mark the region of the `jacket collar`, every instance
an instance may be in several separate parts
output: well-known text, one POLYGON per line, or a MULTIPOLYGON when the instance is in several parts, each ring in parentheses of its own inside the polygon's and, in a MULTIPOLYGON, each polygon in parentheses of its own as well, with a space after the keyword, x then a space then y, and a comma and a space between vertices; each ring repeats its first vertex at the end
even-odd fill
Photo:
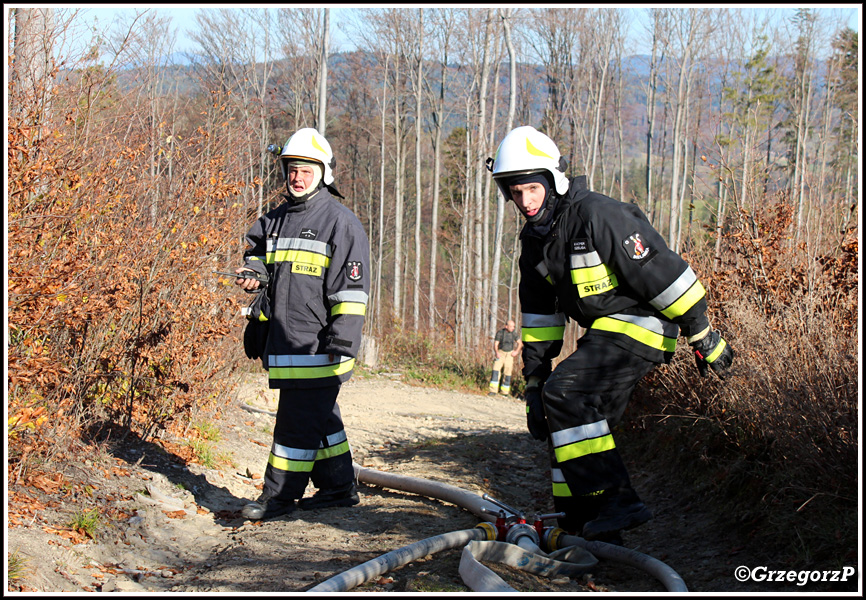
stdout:
POLYGON ((303 201, 299 201, 291 195, 285 194, 281 194, 286 201, 287 212, 301 212, 310 210, 328 195, 326 188, 320 187, 303 201))
POLYGON ((559 196, 555 199, 552 216, 548 222, 549 226, 543 229, 534 226, 530 223, 525 223, 520 236, 522 240, 525 237, 534 237, 540 239, 545 239, 549 231, 565 210, 585 197, 588 192, 586 181, 586 176, 578 176, 570 179, 569 188, 564 196, 559 196))

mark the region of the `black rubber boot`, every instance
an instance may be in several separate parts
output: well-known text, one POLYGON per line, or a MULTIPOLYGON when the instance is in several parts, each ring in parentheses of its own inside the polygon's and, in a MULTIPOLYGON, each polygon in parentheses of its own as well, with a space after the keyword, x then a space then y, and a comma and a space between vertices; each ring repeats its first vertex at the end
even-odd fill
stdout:
POLYGON ((245 505, 241 510, 241 514, 244 518, 252 520, 265 520, 288 514, 294 511, 296 507, 294 499, 285 500, 272 497, 268 492, 263 492, 258 499, 245 505))
POLYGON ((586 523, 583 528, 582 537, 587 540, 599 540, 606 541, 611 538, 615 539, 614 535, 621 531, 631 529, 649 521, 652 517, 652 513, 644 504, 633 490, 625 490, 611 495, 604 494, 602 504, 599 510, 598 517, 586 523))
POLYGON ((360 498, 353 484, 350 488, 343 490, 319 490, 311 498, 303 498, 298 501, 298 508, 305 510, 311 510, 320 508, 337 507, 348 507, 356 505, 360 503, 360 498))

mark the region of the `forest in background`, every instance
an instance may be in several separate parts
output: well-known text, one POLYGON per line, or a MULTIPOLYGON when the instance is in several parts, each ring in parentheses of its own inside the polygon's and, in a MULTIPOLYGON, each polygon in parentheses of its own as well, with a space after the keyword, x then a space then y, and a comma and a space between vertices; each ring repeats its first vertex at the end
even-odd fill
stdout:
MULTIPOLYGON (((257 216, 283 200, 278 165, 267 149, 301 127, 314 126, 328 138, 336 157, 335 182, 370 236, 372 290, 364 334, 379 341, 381 356, 397 365, 436 363, 446 369, 486 371, 492 333, 510 316, 519 321, 516 262, 521 219, 499 194, 483 164, 509 129, 531 123, 554 139, 570 162, 569 176, 586 175, 591 188, 640 206, 671 246, 688 260, 708 289, 711 320, 736 350, 741 375, 724 382, 699 379, 686 352, 648 380, 649 413, 693 422, 707 440, 699 458, 741 457, 727 486, 770 486, 762 500, 804 519, 804 537, 843 530, 857 499, 859 222, 859 34, 809 9, 791 9, 785 19, 761 22, 752 10, 715 8, 645 9, 650 55, 630 55, 631 8, 394 8, 356 9, 355 51, 330 53, 328 9, 200 9, 194 23, 178 24, 150 9, 105 31, 92 31, 75 9, 20 9, 8 11, 7 159, 7 402, 10 481, 22 481, 108 423, 147 439, 167 429, 186 430, 195 416, 217 410, 231 393, 227 380, 236 370, 251 368, 240 350, 241 307, 249 300, 211 272, 239 265, 246 231, 257 216), (199 49, 181 58, 172 52, 178 26, 186 27, 199 49)), ((566 352, 581 335, 572 322, 567 331, 566 352)))

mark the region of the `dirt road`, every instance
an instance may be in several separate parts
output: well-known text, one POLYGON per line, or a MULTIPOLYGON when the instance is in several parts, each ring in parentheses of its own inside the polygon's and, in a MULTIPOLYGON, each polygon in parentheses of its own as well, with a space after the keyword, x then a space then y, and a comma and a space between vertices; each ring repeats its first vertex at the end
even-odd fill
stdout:
MULTIPOLYGON (((41 495, 34 487, 10 490, 11 519, 7 534, 7 550, 23 560, 26 576, 9 585, 9 590, 45 592, 113 591, 126 592, 302 592, 325 580, 394 549, 441 533, 473 527, 480 521, 465 510, 448 503, 405 492, 360 485, 361 503, 358 507, 298 512, 273 521, 252 524, 238 517, 242 504, 258 496, 270 444, 276 392, 267 390, 265 377, 256 375, 240 387, 237 398, 212 425, 220 432, 211 449, 211 467, 180 461, 155 443, 111 443, 83 464, 68 464, 54 481, 66 483, 61 495, 41 495), (65 525, 75 513, 95 508, 102 517, 94 539, 73 532, 65 525)), ((406 386, 393 376, 357 377, 344 386, 339 401, 356 463, 369 468, 444 482, 478 494, 486 493, 531 515, 552 511, 545 447, 526 433, 522 400, 406 386)), ((616 438, 631 469, 634 484, 656 516, 650 523, 624 534, 625 545, 663 561, 680 574, 691 591, 716 592, 805 591, 795 584, 739 583, 733 574, 736 567, 768 564, 760 549, 730 534, 730 520, 706 510, 700 490, 684 488, 661 464, 647 464, 629 448, 629 434, 616 438)), ((603 561, 592 574, 575 579, 548 579, 497 566, 496 571, 518 591, 581 591, 664 592, 659 581, 636 568, 603 561)), ((355 589, 359 592, 469 592, 458 574, 459 548, 428 556, 355 589)))

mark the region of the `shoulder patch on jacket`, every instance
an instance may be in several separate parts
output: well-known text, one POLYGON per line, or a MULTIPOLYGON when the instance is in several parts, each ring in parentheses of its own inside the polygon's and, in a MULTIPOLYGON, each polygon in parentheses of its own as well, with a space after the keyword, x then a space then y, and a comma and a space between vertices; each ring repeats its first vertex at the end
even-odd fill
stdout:
POLYGON ((647 245, 639 232, 634 232, 621 242, 629 257, 633 260, 642 262, 647 261, 656 254, 656 250, 647 245))
POLYGON ((362 270, 362 263, 359 261, 347 261, 346 266, 346 270, 348 279, 354 281, 358 281, 363 277, 362 270))

